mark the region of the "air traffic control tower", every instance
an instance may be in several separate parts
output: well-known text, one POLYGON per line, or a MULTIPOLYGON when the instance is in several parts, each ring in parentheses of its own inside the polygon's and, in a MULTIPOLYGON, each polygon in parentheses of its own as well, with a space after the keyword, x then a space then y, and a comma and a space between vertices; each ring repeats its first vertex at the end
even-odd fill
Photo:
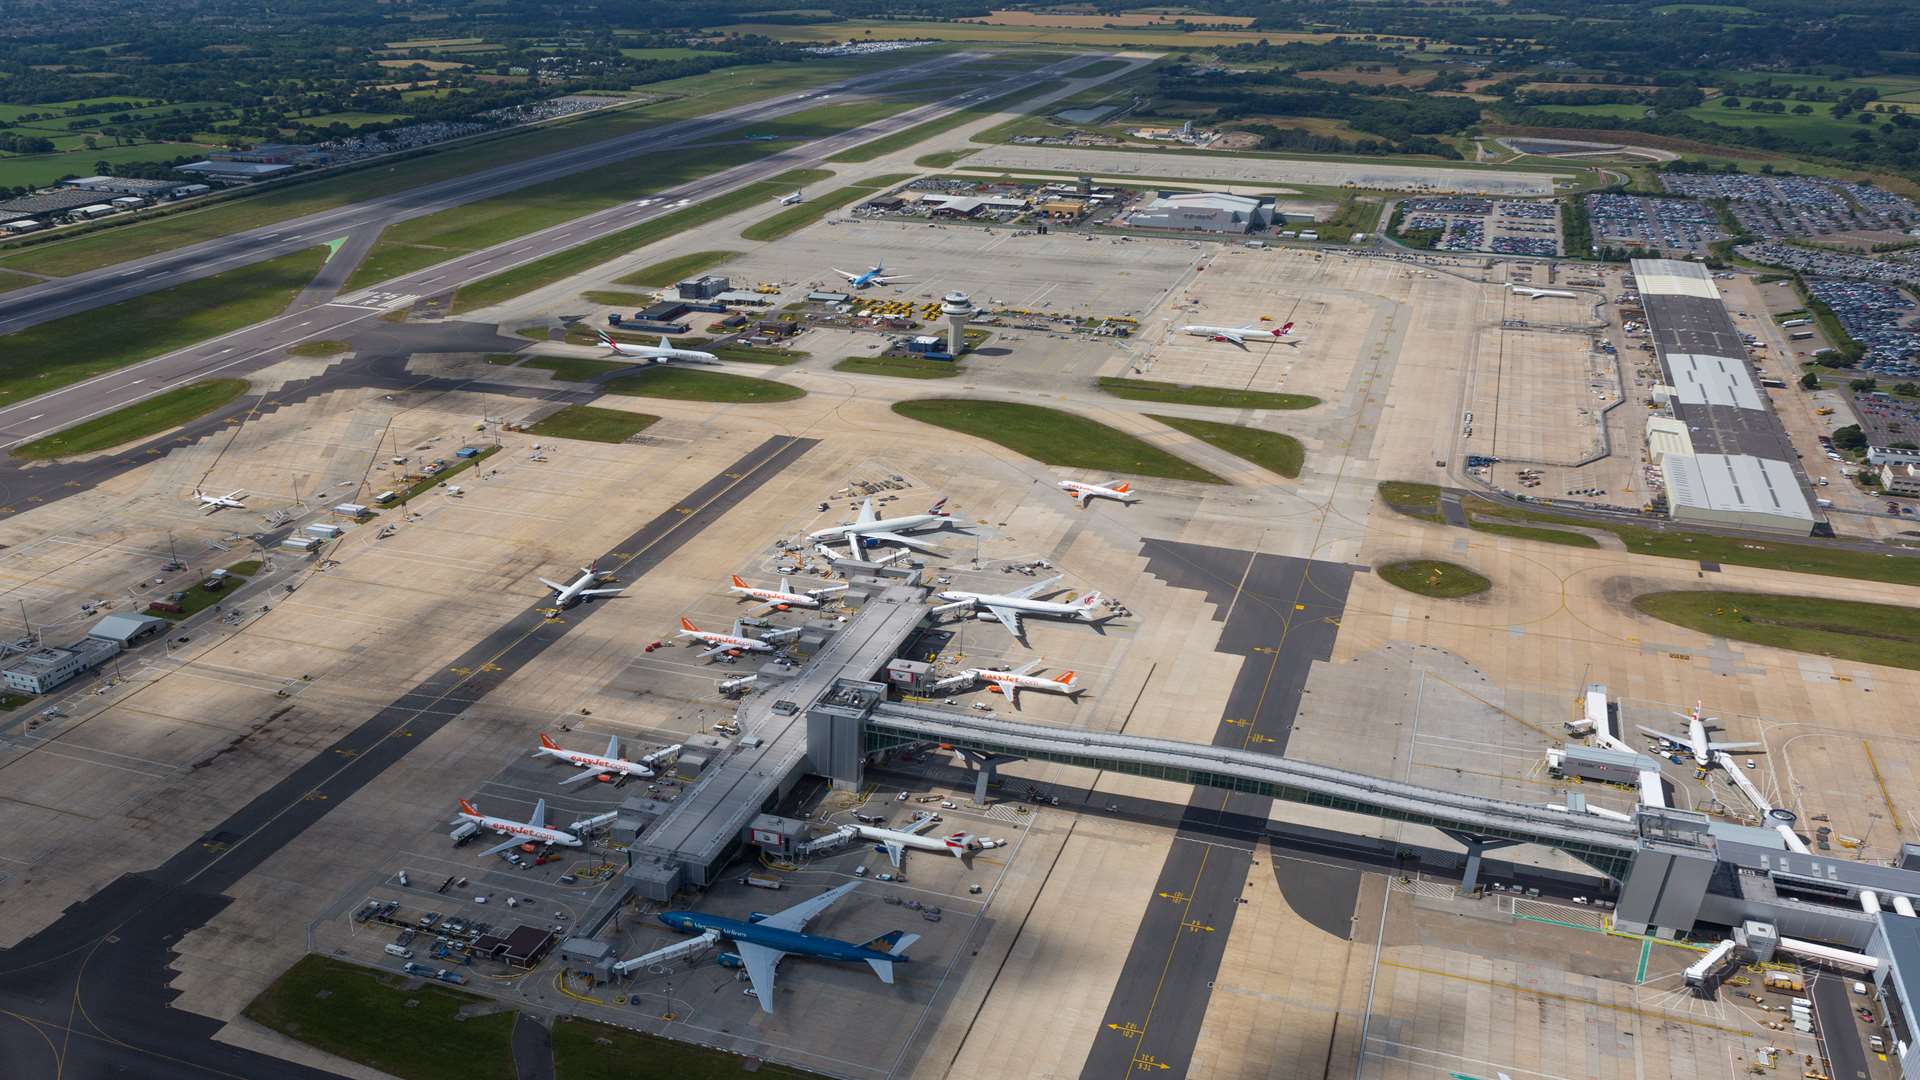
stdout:
POLYGON ((958 358, 965 348, 965 329, 969 320, 978 313, 967 293, 956 291, 947 294, 942 300, 942 312, 948 323, 948 354, 958 358))

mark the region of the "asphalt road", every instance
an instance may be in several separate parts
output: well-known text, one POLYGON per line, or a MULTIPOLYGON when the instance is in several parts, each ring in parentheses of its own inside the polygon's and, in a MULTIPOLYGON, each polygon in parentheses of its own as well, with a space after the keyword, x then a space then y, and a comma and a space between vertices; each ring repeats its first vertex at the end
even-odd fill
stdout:
MULTIPOLYGON (((0 958, 0 1072, 9 1080, 54 1080, 122 1076, 167 1080, 214 1077, 316 1078, 332 1075, 213 1041, 220 1022, 171 1007, 172 946, 224 909, 227 889, 303 833, 589 616, 589 608, 549 621, 543 596, 440 672, 409 691, 151 872, 124 875, 0 958)), ((816 444, 811 440, 777 436, 757 447, 613 549, 629 556, 606 556, 623 580, 635 581, 816 444)), ((16 759, 10 767, 31 767, 30 761, 16 759)))
MULTIPOLYGON (((1266 832, 1271 800, 1198 788, 1181 817, 1177 837, 1152 887, 1154 893, 1137 930, 1081 1076, 1108 1080, 1142 1070, 1176 1079, 1187 1072, 1252 861, 1253 839, 1266 832), (1248 839, 1236 844, 1217 844, 1209 838, 1222 832, 1248 839)), ((1216 650, 1245 656, 1213 744, 1283 755, 1312 662, 1329 659, 1354 570, 1348 565, 1151 539, 1143 544, 1149 572, 1173 587, 1201 590, 1224 623, 1216 650)), ((1289 889, 1285 895, 1304 904, 1301 915, 1319 926, 1348 924, 1360 872, 1328 866, 1316 872, 1319 889, 1289 889)))
MULTIPOLYGON (((453 259, 338 299, 327 289, 308 288, 285 315, 0 409, 0 449, 47 434, 183 383, 218 374, 240 374, 276 361, 284 347, 308 340, 338 338, 421 297, 439 294, 791 169, 816 166, 846 148, 921 123, 1087 62, 1080 56, 756 160, 689 183, 453 259)), ((925 69, 951 66, 953 57, 743 107, 695 121, 685 121, 375 200, 257 229, 8 294, 0 334, 349 235, 349 244, 335 260, 350 268, 354 244, 368 244, 383 226, 590 167, 597 163, 697 141, 748 117, 761 120, 819 103, 821 96, 872 94, 925 69)))
POLYGON ((1832 974, 1818 974, 1809 988, 1817 1019, 1818 1033, 1830 1066, 1829 1075, 1835 1080, 1868 1080, 1868 1062, 1856 1020, 1852 1013, 1854 999, 1848 996, 1848 980, 1832 974))

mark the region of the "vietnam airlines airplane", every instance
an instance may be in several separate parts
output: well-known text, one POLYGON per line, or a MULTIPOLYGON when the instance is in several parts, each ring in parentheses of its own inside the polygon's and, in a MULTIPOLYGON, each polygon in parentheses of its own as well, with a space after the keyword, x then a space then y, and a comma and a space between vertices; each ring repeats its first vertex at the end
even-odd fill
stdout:
MULTIPOLYGON (((778 963, 788 955, 828 960, 865 962, 884 984, 894 983, 893 965, 908 962, 905 951, 919 940, 919 935, 896 930, 860 944, 804 933, 805 924, 862 884, 852 881, 771 916, 755 914, 745 921, 693 911, 673 911, 659 914, 660 922, 683 933, 699 933, 710 946, 726 940, 735 950, 720 957, 722 963, 744 969, 763 1012, 773 1013, 772 995, 778 963)), ((641 957, 627 963, 638 963, 648 958, 641 957)))
POLYGON ((1182 332, 1190 335, 1205 337, 1215 341, 1229 342, 1244 349, 1249 339, 1270 339, 1268 343, 1299 344, 1305 339, 1293 336, 1294 322, 1289 321, 1276 328, 1258 326, 1244 327, 1227 327, 1204 325, 1189 325, 1181 327, 1182 332))
POLYGON ((872 285, 889 285, 907 281, 905 276, 885 276, 883 263, 876 263, 872 268, 860 273, 855 273, 835 268, 830 268, 836 273, 844 277, 854 289, 863 289, 872 285))
POLYGON ((505 841, 480 853, 482 858, 502 852, 517 845, 529 842, 567 847, 581 847, 583 842, 572 833, 546 826, 545 799, 538 800, 528 822, 520 822, 483 814, 466 799, 460 799, 460 814, 449 824, 468 822, 507 837, 505 841))

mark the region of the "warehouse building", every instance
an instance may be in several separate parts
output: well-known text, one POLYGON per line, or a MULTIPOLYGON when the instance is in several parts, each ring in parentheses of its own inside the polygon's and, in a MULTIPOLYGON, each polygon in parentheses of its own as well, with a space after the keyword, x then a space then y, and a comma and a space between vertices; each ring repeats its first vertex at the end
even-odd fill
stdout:
POLYGON ((113 641, 89 637, 67 647, 42 648, 19 658, 0 675, 9 689, 32 694, 46 693, 103 664, 121 651, 121 645, 113 641))
POLYGON ((229 183, 245 183, 270 178, 293 170, 295 166, 288 164, 209 160, 178 166, 179 171, 194 173, 210 180, 229 183))
POLYGON ((61 215, 80 207, 90 206, 99 203, 98 193, 81 190, 39 192, 23 197, 0 201, 0 211, 29 215, 61 215))
POLYGON ((186 185, 179 182, 128 177, 93 176, 62 181, 59 186, 64 189, 154 199, 169 196, 186 185))
POLYGON ((1684 260, 1634 259, 1632 272, 1665 382, 1653 396, 1670 410, 1670 423, 1648 423, 1649 456, 1666 474, 1669 512, 1675 519, 1804 534, 1825 525, 1814 506, 1813 490, 1796 464, 1789 438, 1752 373, 1744 337, 1734 325, 1710 271, 1701 264, 1684 260))
POLYGON ((88 638, 111 642, 118 648, 125 649, 164 633, 171 624, 167 620, 151 616, 134 614, 113 614, 100 619, 88 633, 88 638))
POLYGON ((1127 215, 1126 224, 1134 227, 1232 234, 1241 234, 1266 228, 1273 220, 1274 199, 1270 196, 1255 197, 1219 192, 1163 192, 1142 208, 1127 215))
POLYGON ((1746 455, 1668 453, 1662 458, 1661 469, 1665 482, 1670 516, 1676 521, 1808 536, 1817 519, 1792 468, 1783 461, 1746 455))

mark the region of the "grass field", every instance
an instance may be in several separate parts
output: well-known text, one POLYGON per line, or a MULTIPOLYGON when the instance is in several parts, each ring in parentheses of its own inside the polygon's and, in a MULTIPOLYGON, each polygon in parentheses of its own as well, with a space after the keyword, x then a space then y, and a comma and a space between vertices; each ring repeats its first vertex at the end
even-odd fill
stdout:
MULTIPOLYGON (((1741 129, 1761 128, 1771 133, 1784 137, 1817 153, 1824 148, 1852 145, 1851 133, 1861 128, 1851 117, 1839 121, 1827 114, 1826 105, 1814 104, 1812 113, 1806 116, 1765 114, 1726 108, 1716 99, 1683 110, 1684 114, 1703 121, 1741 129)), ((1876 124, 1887 118, 1876 116, 1876 124)))
MULTIPOLYGON (((1611 532, 1620 539, 1631 553, 1662 557, 1902 584, 1920 584, 1920 558, 1833 546, 1729 536, 1578 517, 1493 503, 1471 496, 1462 503, 1476 530, 1581 546, 1594 546, 1553 533, 1553 526, 1611 532)), ((1440 489, 1432 485, 1384 481, 1377 486, 1382 499, 1394 510, 1409 516, 1436 522, 1442 520, 1438 505, 1440 489)))
MULTIPOLYGON (((277 188, 211 206, 57 242, 38 244, 0 258, 0 266, 53 275, 71 274, 414 187, 619 136, 677 119, 683 119, 860 74, 934 58, 942 50, 937 48, 900 54, 731 68, 647 86, 662 99, 636 107, 595 112, 579 118, 297 185, 277 188)), ((89 174, 94 160, 124 161, 152 159, 154 148, 128 147, 81 152, 85 163, 65 162, 40 183, 68 173, 89 174)), ((6 179, 8 163, 33 160, 26 158, 0 158, 0 185, 36 183, 27 179, 6 179)), ((196 146, 163 144, 164 156, 200 151, 196 146)), ((22 111, 46 111, 49 106, 30 106, 22 111)))
POLYGON ((964 148, 931 153, 916 159, 914 165, 925 168, 942 169, 951 167, 968 156, 978 152, 978 148, 964 148))
POLYGON ((929 360, 912 356, 881 355, 877 356, 849 356, 833 365, 833 370, 857 374, 869 374, 914 379, 939 379, 956 377, 964 372, 964 367, 957 362, 929 360))
POLYGON ((1673 591, 1635 596, 1634 607, 1643 614, 1709 635, 1829 657, 1920 670, 1920 608, 1799 596, 1715 591, 1673 591))
POLYGON ((1162 415, 1149 415, 1153 419, 1285 478, 1297 478, 1304 462, 1304 448, 1298 440, 1282 433, 1226 423, 1162 415))
POLYGON ((592 303, 617 307, 639 307, 652 302, 653 298, 647 294, 614 290, 587 290, 582 293, 582 298, 592 303))
POLYGON ((1096 77, 1113 73, 1124 69, 1131 63, 1126 60, 1115 58, 1096 61, 1068 72, 1067 79, 1082 79, 1096 77))
POLYGON ((1399 588, 1425 596, 1448 599, 1460 598, 1485 592, 1492 586, 1489 579, 1466 568, 1452 563, 1430 560, 1414 560, 1393 563, 1380 567, 1377 572, 1382 579, 1399 588))
POLYGON ((564 1080, 634 1080, 641 1077, 669 1077, 675 1080, 722 1080, 734 1077, 753 1077, 768 1080, 801 1080, 819 1075, 772 1062, 750 1059, 721 1051, 584 1020, 568 1018, 556 1024, 552 1036, 552 1049, 557 1075, 564 1080))
POLYGON ((344 287, 349 290, 369 286, 460 255, 486 248, 634 199, 638 193, 661 191, 773 153, 766 145, 738 145, 693 149, 645 155, 402 222, 388 227, 344 287))
POLYGON ((690 253, 652 264, 616 279, 616 284, 646 287, 663 288, 674 284, 681 280, 706 272, 740 254, 736 251, 710 250, 690 253))
POLYGON ((621 443, 656 423, 660 418, 652 415, 580 405, 569 405, 526 428, 529 434, 607 443, 621 443))
POLYGON ((1126 433, 1093 420, 1046 407, 1016 403, 956 398, 931 398, 898 402, 891 407, 896 413, 929 424, 982 438, 1044 463, 1106 472, 1218 484, 1225 480, 1126 433))
POLYGON ((178 603, 181 609, 177 612, 148 610, 144 613, 176 622, 182 621, 195 614, 222 602, 257 572, 261 564, 256 559, 229 566, 221 588, 214 590, 205 589, 205 578, 185 590, 168 590, 184 593, 178 603))
POLYGON ((661 366, 605 383, 603 388, 607 393, 678 400, 723 403, 759 404, 791 401, 806 395, 803 389, 774 381, 719 372, 661 366))
POLYGON ((299 343, 286 349, 288 355, 306 358, 326 357, 340 355, 350 351, 351 346, 344 341, 322 339, 299 343))
POLYGON ((521 366, 552 371, 554 379, 564 381, 587 381, 600 376, 635 366, 632 362, 582 358, 563 356, 537 355, 526 359, 521 366))
MULTIPOLYGON (((1565 105, 1553 105, 1539 106, 1545 111, 1591 116, 1602 116, 1626 119, 1640 119, 1648 113, 1648 106, 1622 103, 1569 106, 1565 105)), ((1603 137, 1596 135, 1597 141, 1603 137)))
MULTIPOLYGON (((51 153, 0 157, 0 187, 44 187, 67 175, 95 175, 94 163, 103 160, 115 166, 131 162, 166 161, 182 155, 204 153, 210 148, 182 142, 151 143, 134 146, 101 146, 92 150, 85 149, 79 135, 70 139, 74 146, 51 153)), ((53 139, 58 146, 65 137, 53 139)))
POLYGON ((1238 390, 1115 377, 1101 377, 1098 386, 1105 392, 1122 399, 1182 405, 1283 410, 1294 410, 1310 408, 1322 402, 1313 396, 1246 390, 1238 390))
MULTIPOLYGON (((998 112, 1016 100, 1031 100, 1052 93, 1066 84, 1059 80, 1051 80, 971 105, 946 115, 862 144, 832 156, 827 160, 837 163, 854 163, 865 162, 915 145, 937 135, 998 112)), ((1126 61, 1106 61, 1122 66, 1126 66, 1126 61)))
POLYGON ((30 276, 9 271, 0 270, 0 293, 36 284, 39 279, 30 276))
POLYGON ((799 204, 787 207, 765 219, 742 230, 739 236, 750 241, 766 242, 781 239, 823 218, 835 210, 873 195, 877 192, 914 178, 913 174, 890 174, 854 183, 823 194, 809 197, 799 204))
POLYGON ((13 448, 13 456, 31 460, 44 460, 104 450, 174 428, 224 406, 247 391, 248 383, 243 379, 211 379, 176 388, 13 448))
POLYGON ((16 402, 270 318, 284 309, 323 265, 327 248, 317 247, 124 301, 112 307, 110 319, 91 311, 47 322, 0 337, 0 406, 16 402))
POLYGON ((381 505, 384 510, 402 506, 414 499, 447 483, 457 475, 479 465, 502 448, 496 445, 479 448, 477 455, 466 458, 457 458, 447 464, 439 473, 423 477, 408 487, 400 491, 397 498, 381 505))
POLYGON ((1470 525, 1475 531, 1514 538, 1584 548, 1599 548, 1599 541, 1589 535, 1552 528, 1508 524, 1496 521, 1487 521, 1480 516, 1469 513, 1470 525))
POLYGON ((248 1018, 319 1049, 409 1080, 515 1080, 510 1038, 515 1014, 508 1010, 459 1020, 460 1009, 487 1000, 438 983, 407 989, 404 978, 315 955, 304 956, 245 1008, 248 1018))
POLYGON ((450 313, 459 314, 506 300, 573 275, 644 246, 771 199, 792 189, 793 180, 777 177, 771 180, 755 183, 620 231, 603 235, 585 243, 460 287, 455 293, 450 313))
POLYGON ((711 352, 718 360, 784 366, 809 358, 810 354, 803 351, 776 347, 759 347, 741 344, 699 345, 704 351, 711 352))

